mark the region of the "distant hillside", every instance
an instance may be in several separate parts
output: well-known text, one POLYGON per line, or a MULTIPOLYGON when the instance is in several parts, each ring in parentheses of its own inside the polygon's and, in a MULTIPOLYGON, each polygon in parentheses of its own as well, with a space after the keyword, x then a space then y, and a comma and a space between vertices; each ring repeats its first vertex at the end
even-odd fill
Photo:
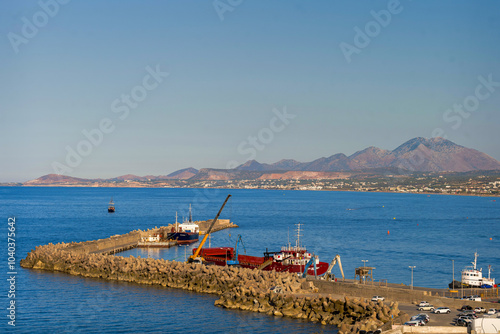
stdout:
POLYGON ((385 150, 375 147, 369 147, 355 153, 350 156, 340 153, 327 157, 320 158, 310 162, 298 162, 294 160, 284 160, 271 164, 262 164, 254 160, 249 161, 237 167, 236 170, 255 171, 279 171, 283 170, 300 171, 334 172, 357 171, 380 168, 397 168, 410 171, 430 171, 437 172, 442 171, 461 172, 483 170, 500 170, 500 162, 482 152, 461 146, 440 137, 428 139, 418 137, 404 143, 392 151, 385 150))
POLYGON ((442 138, 435 138, 427 139, 418 137, 409 140, 391 151, 385 150, 372 146, 348 156, 342 153, 320 158, 310 162, 300 162, 290 159, 284 159, 272 164, 260 163, 255 160, 248 161, 234 169, 217 169, 205 168, 198 170, 191 167, 179 170, 167 175, 153 176, 154 175, 140 176, 129 174, 109 179, 83 179, 53 174, 46 175, 34 180, 24 183, 24 185, 69 185, 74 184, 87 185, 95 183, 109 183, 113 184, 132 183, 152 184, 157 183, 165 184, 186 181, 209 180, 240 180, 273 179, 277 180, 298 179, 329 179, 343 178, 364 175, 401 175, 416 172, 466 172, 500 170, 500 162, 485 154, 476 150, 464 147, 442 138))
POLYGON ((147 181, 148 179, 148 177, 147 176, 143 177, 131 174, 126 174, 128 175, 123 175, 115 178, 109 179, 107 180, 112 181, 128 181, 126 180, 135 181, 147 181))
POLYGON ((200 172, 196 169, 191 167, 183 169, 182 169, 167 175, 167 178, 172 179, 188 179, 194 176, 200 172))
POLYGON ((61 184, 67 184, 88 183, 92 181, 93 180, 78 178, 55 174, 49 174, 38 178, 37 179, 26 182, 22 184, 26 186, 35 185, 41 185, 52 184, 56 185, 61 184))

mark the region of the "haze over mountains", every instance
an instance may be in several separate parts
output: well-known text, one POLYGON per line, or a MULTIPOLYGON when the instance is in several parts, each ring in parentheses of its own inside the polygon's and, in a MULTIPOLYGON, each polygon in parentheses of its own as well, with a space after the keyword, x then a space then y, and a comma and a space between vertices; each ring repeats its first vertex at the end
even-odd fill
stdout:
POLYGON ((462 172, 486 170, 500 170, 500 162, 486 154, 476 150, 459 145, 440 137, 428 139, 417 137, 408 141, 391 151, 378 148, 372 146, 348 156, 342 153, 335 154, 329 157, 323 157, 310 162, 301 162, 290 159, 284 159, 272 164, 260 163, 254 160, 248 161, 232 170, 226 170, 207 168, 200 169, 188 168, 182 169, 167 175, 155 176, 149 175, 145 176, 125 175, 110 179, 87 180, 52 174, 24 183, 28 185, 45 184, 67 182, 115 181, 184 180, 218 180, 270 178, 338 178, 350 172, 359 172, 368 171, 382 175, 387 173, 400 174, 415 172, 462 172))

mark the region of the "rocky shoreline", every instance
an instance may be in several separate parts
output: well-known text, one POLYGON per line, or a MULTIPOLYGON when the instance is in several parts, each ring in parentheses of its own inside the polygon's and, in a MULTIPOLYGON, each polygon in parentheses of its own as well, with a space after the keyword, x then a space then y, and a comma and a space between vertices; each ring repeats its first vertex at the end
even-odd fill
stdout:
MULTIPOLYGON (((339 329, 339 333, 357 333, 362 330, 375 330, 401 314, 397 303, 392 303, 388 306, 380 302, 376 303, 366 300, 345 298, 337 300, 330 295, 318 295, 314 283, 290 273, 279 273, 272 271, 260 271, 246 268, 209 266, 157 259, 113 256, 109 254, 83 251, 86 243, 108 243, 110 238, 82 243, 63 243, 40 246, 28 253, 27 257, 21 261, 21 267, 26 268, 62 272, 78 276, 162 286, 172 288, 177 288, 196 292, 216 294, 221 297, 214 302, 216 306, 264 313, 275 316, 282 316, 318 322, 324 325, 336 325, 339 329)), ((140 235, 142 231, 134 232, 130 235, 140 235)))

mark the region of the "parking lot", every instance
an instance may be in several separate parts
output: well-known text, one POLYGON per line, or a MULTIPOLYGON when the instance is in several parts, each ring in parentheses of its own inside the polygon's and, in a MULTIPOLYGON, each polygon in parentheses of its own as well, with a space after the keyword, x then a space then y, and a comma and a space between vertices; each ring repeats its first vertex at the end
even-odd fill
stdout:
MULTIPOLYGON (((456 309, 450 308, 451 313, 447 314, 435 314, 429 311, 418 311, 417 306, 412 304, 399 304, 399 309, 404 312, 408 314, 410 317, 421 313, 425 313, 428 314, 430 319, 426 326, 447 326, 454 325, 454 320, 461 312, 456 309)), ((491 316, 484 314, 478 314, 479 317, 497 317, 495 316, 491 316)))

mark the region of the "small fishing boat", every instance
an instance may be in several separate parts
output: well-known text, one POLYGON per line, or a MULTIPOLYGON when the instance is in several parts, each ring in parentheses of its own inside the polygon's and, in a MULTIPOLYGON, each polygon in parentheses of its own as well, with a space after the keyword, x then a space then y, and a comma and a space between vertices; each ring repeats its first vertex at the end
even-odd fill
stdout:
POLYGON ((111 199, 108 206, 108 212, 111 213, 115 212, 115 208, 114 203, 112 197, 111 199))

